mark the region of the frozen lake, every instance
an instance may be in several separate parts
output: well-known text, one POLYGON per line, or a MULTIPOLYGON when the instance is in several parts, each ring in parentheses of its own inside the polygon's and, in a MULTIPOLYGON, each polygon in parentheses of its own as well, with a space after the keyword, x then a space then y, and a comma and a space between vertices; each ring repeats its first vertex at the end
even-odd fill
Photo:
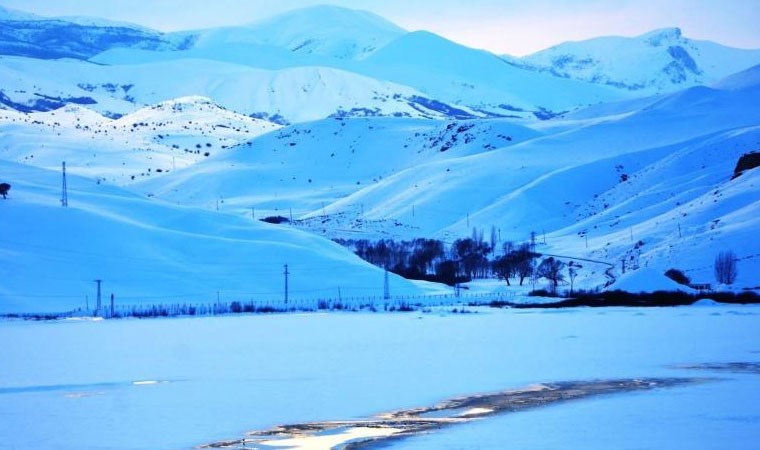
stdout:
POLYGON ((760 392, 760 375, 684 369, 675 366, 707 363, 760 362, 760 308, 749 306, 714 306, 652 309, 481 310, 476 314, 364 313, 251 316, 145 320, 30 322, 0 321, 0 449, 184 449, 220 440, 241 438, 247 431, 268 429, 281 424, 366 418, 384 412, 431 405, 449 398, 561 381, 648 377, 716 377, 720 380, 659 390, 590 398, 522 412, 495 416, 390 443, 390 448, 661 448, 676 445, 686 448, 757 448, 755 438, 760 435, 760 407, 753 393, 760 392))

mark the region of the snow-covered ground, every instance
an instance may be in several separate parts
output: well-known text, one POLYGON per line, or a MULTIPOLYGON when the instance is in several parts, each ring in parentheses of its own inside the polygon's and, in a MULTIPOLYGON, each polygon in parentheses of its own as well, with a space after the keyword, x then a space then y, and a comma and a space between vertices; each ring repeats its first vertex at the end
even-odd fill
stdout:
MULTIPOLYGON (((77 105, 46 113, 0 112, 0 150, 3 181, 14 186, 0 206, 16 219, 8 222, 1 258, 5 282, 0 288, 0 311, 68 310, 84 306, 94 295, 93 279, 106 279, 106 293, 134 303, 215 301, 217 291, 225 301, 282 298, 283 266, 288 263, 293 271, 292 290, 314 301, 323 296, 379 296, 383 288, 382 273, 324 238, 392 238, 398 240, 435 237, 450 242, 479 230, 496 229, 500 241, 523 242, 538 231, 538 252, 586 259, 575 287, 595 289, 608 281, 608 268, 615 266, 614 276, 641 267, 662 274, 672 267, 683 271, 696 283, 713 282, 712 263, 718 251, 732 249, 739 259, 736 289, 756 288, 760 245, 753 237, 758 224, 758 169, 731 178, 738 158, 760 144, 757 68, 729 78, 714 88, 696 87, 676 94, 597 108, 538 124, 501 119, 441 121, 401 118, 330 119, 285 127, 237 114, 197 96, 160 103, 113 121, 77 105), (68 212, 60 209, 60 162, 66 159, 71 200, 68 212), (254 219, 277 215, 297 219, 296 226, 265 226, 254 219)), ((416 285, 392 276, 392 295, 420 295, 449 288, 416 285)), ((662 278, 639 276, 651 288, 662 278)))
POLYGON ((592 398, 536 410, 498 416, 393 443, 391 448, 508 448, 631 448, 656 449, 676 446, 697 449, 756 447, 754 438, 760 433, 760 405, 752 394, 760 388, 760 376, 676 368, 701 363, 760 362, 760 310, 750 305, 643 309, 503 310, 482 309, 476 314, 298 314, 181 319, 31 322, 0 321, 0 341, 13 344, 0 346, 0 449, 180 449, 225 439, 241 438, 246 431, 268 429, 279 424, 363 418, 387 411, 431 405, 447 398, 523 387, 542 382, 649 377, 716 377, 705 383, 646 392, 592 398))
MULTIPOLYGON (((283 302, 284 292, 284 265, 289 267, 289 297, 291 301, 307 299, 313 303, 318 298, 383 297, 384 271, 361 260, 348 250, 328 240, 294 228, 266 224, 250 217, 225 212, 223 201, 219 210, 206 210, 171 204, 135 194, 127 190, 92 179, 67 175, 68 207, 61 207, 61 173, 0 160, 0 171, 14 181, 10 198, 2 201, 3 213, 10 217, 1 240, 0 260, 5 261, 0 270, 0 312, 68 311, 95 305, 96 290, 94 280, 101 279, 104 299, 114 294, 117 305, 205 303, 260 300, 283 302)), ((437 292, 439 288, 412 282, 391 274, 388 284, 393 295, 415 295, 437 292)))
MULTIPOLYGON (((366 418, 384 412, 432 405, 447 399, 550 382, 667 377, 711 377, 703 383, 585 400, 490 418, 389 444, 391 448, 755 448, 760 429, 759 374, 682 368, 707 363, 760 363, 760 308, 701 301, 691 307, 650 309, 501 310, 439 305, 433 295, 453 294, 448 286, 406 280, 363 261, 328 238, 437 238, 446 243, 492 229, 499 242, 535 240, 537 252, 582 264, 575 288, 596 289, 615 278, 612 287, 636 292, 683 288, 664 276, 666 269, 677 268, 699 283, 711 283, 715 253, 728 249, 736 253, 739 275, 731 290, 759 289, 760 168, 733 175, 740 156, 760 149, 760 70, 758 53, 687 40, 674 28, 632 39, 610 38, 561 46, 515 64, 423 31, 409 33, 374 15, 332 7, 316 7, 247 26, 167 34, 90 20, 50 21, 0 8, 0 20, 9 33, 0 42, 0 180, 13 186, 0 203, 0 313, 94 310, 97 279, 106 305, 112 295, 117 306, 246 302, 308 304, 324 298, 362 304, 390 295, 393 302, 426 297, 426 312, 301 314, 134 320, 80 318, 47 322, 0 320, 0 449, 186 449, 283 424, 366 418), (292 224, 272 225, 259 221, 266 216, 293 218, 292 224), (58 42, 45 41, 44 31, 70 31, 58 42), (68 207, 62 207, 64 162, 68 207), (140 38, 131 45, 118 44, 129 34, 140 38)), ((464 299, 524 301, 532 287, 480 279, 463 286, 464 299)))
POLYGON ((663 93, 698 85, 712 84, 722 78, 760 63, 760 51, 756 50, 729 48, 713 42, 692 40, 684 36, 679 28, 667 28, 652 31, 638 37, 602 37, 576 42, 567 42, 521 58, 505 57, 519 66, 568 78, 588 81, 635 92, 652 94, 663 93))

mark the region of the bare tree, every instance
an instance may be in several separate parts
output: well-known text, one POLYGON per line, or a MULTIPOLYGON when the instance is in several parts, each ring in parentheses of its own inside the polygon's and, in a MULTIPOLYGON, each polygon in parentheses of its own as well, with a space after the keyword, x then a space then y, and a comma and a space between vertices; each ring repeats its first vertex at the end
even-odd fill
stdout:
POLYGON ((575 261, 571 261, 568 265, 568 276, 570 280, 570 295, 573 296, 574 286, 574 282, 578 274, 578 269, 583 268, 580 264, 573 262, 575 261))
POLYGON ((524 243, 515 251, 516 257, 515 273, 519 278, 519 283, 521 287, 525 279, 526 278, 531 276, 536 269, 534 260, 537 254, 530 252, 530 244, 524 243))
POLYGON ((556 293, 558 284, 565 279, 562 273, 562 269, 566 266, 564 262, 554 259, 553 257, 549 257, 541 262, 538 267, 537 270, 538 275, 549 280, 552 292, 556 293))
POLYGON ((714 266, 716 281, 721 284, 732 285, 735 281, 738 273, 737 269, 736 256, 731 250, 719 252, 715 259, 714 266))
POLYGON ((0 195, 2 195, 3 199, 6 199, 7 197, 8 191, 10 190, 11 186, 9 183, 0 183, 0 195))
POLYGON ((514 276, 516 262, 512 254, 505 254, 498 258, 492 262, 492 271, 496 274, 498 278, 505 280, 507 285, 510 286, 510 277, 514 276))

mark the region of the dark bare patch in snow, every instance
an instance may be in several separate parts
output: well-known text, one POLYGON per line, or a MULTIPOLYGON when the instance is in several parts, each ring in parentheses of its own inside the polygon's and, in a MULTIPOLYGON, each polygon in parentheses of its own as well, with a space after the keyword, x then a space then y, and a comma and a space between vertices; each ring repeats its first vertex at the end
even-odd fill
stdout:
POLYGON ((293 449, 342 449, 346 450, 371 448, 385 444, 388 440, 408 437, 458 423, 462 423, 502 413, 516 412, 594 396, 666 388, 707 381, 703 378, 643 378, 588 381, 576 381, 538 384, 519 389, 487 394, 481 394, 447 400, 432 406, 392 412, 365 419, 340 421, 330 421, 283 425, 266 430, 249 432, 245 438, 217 442, 201 446, 200 448, 266 448, 285 447, 293 449))

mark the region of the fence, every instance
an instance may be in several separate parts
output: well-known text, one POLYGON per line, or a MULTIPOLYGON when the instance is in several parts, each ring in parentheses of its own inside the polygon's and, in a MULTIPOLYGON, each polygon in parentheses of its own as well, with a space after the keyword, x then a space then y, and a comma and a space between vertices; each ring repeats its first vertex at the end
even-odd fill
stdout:
POLYGON ((235 314, 252 314, 336 311, 394 312, 423 311, 436 307, 474 306, 507 301, 515 296, 515 292, 503 292, 499 293, 473 293, 395 296, 387 299, 381 296, 303 299, 289 299, 286 303, 283 299, 257 300, 204 303, 168 303, 116 305, 113 310, 109 307, 105 307, 100 310, 79 310, 61 313, 11 314, 4 317, 32 320, 51 320, 72 317, 90 316, 108 319, 125 318, 147 318, 193 316, 213 316, 235 314))

